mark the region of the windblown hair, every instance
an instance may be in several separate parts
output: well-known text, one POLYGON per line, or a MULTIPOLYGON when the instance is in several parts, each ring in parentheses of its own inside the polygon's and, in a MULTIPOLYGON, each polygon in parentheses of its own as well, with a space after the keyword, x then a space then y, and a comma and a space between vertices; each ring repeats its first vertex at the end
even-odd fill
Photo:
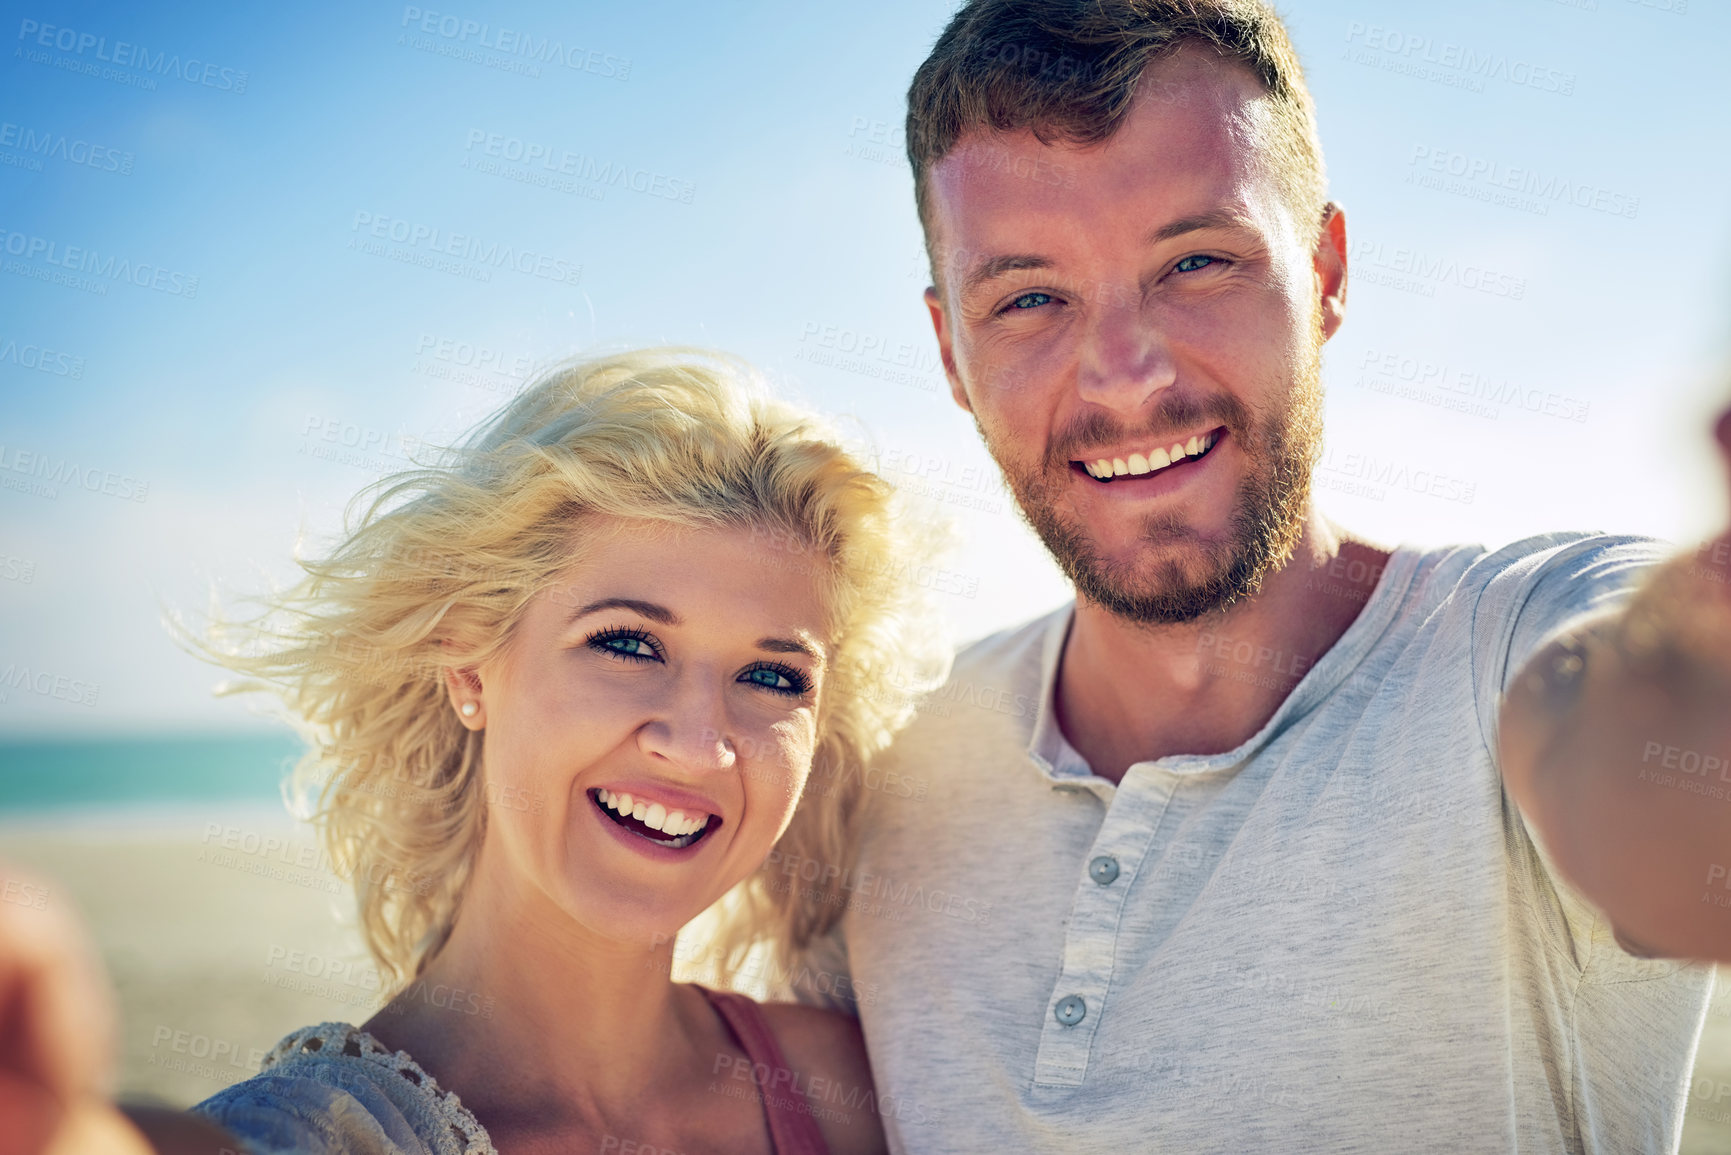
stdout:
MULTIPOLYGON (((1275 172, 1301 230, 1319 227, 1325 194, 1324 168, 1313 105, 1299 61, 1279 17, 1264 0, 969 0, 954 16, 915 75, 909 90, 905 140, 915 182, 916 203, 930 251, 935 245, 929 199, 929 171, 973 131, 1031 130, 1042 143, 1096 144, 1115 133, 1131 107, 1141 77, 1149 65, 1190 42, 1204 45, 1250 69, 1270 96, 1274 131, 1266 142, 1275 172)), ((934 275, 941 276, 942 264, 933 252, 934 275)))
MULTIPOLYGON (((564 365, 542 376, 442 460, 381 479, 357 496, 333 552, 299 564, 305 574, 290 590, 262 599, 262 612, 248 621, 218 621, 197 648, 245 677, 223 691, 274 690, 310 739, 295 781, 317 804, 316 821, 335 867, 353 882, 364 940, 384 972, 399 986, 421 973, 450 935, 487 825, 485 735, 462 727, 446 697, 445 670, 485 663, 505 647, 533 598, 582 553, 584 519, 602 517, 759 533, 789 571, 813 574, 831 617, 834 665, 817 709, 818 743, 809 785, 778 847, 784 854, 845 867, 853 850, 853 819, 863 797, 861 768, 911 716, 917 695, 940 680, 949 660, 943 633, 912 574, 933 542, 930 519, 906 516, 899 495, 811 414, 770 397, 754 370, 722 355, 691 350, 647 350, 564 365)), ((735 967, 753 943, 765 941, 785 960, 832 924, 844 906, 840 868, 813 885, 789 888, 762 870, 730 896, 724 939, 735 967)))

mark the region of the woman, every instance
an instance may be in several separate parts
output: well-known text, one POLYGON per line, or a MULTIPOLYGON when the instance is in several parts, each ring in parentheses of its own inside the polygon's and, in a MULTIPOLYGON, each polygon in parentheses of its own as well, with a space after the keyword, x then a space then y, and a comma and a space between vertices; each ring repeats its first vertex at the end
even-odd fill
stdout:
POLYGON ((694 917, 730 895, 724 956, 737 964, 754 943, 788 957, 834 920, 846 898, 832 869, 810 885, 759 870, 769 855, 844 864, 863 761, 882 747, 911 710, 905 686, 931 683, 947 654, 922 602, 894 577, 921 546, 890 490, 802 412, 762 396, 744 368, 709 354, 648 351, 568 366, 538 381, 441 465, 383 480, 358 526, 260 621, 220 631, 208 651, 249 677, 237 689, 274 688, 311 731, 307 770, 323 783, 319 820, 334 861, 353 878, 365 940, 399 993, 362 1028, 328 1022, 292 1033, 268 1057, 262 1072, 194 1109, 232 1132, 248 1152, 759 1152, 872 1151, 883 1145, 862 1044, 853 1020, 814 1008, 768 1004, 671 981, 673 935, 694 917))

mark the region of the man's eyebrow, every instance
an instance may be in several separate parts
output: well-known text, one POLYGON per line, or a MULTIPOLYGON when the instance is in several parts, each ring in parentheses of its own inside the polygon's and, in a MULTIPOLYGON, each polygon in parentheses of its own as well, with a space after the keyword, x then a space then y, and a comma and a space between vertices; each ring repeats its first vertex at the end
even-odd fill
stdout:
POLYGON ((1032 254, 1007 254, 989 258, 974 267, 964 278, 962 290, 964 296, 987 282, 1012 272, 1048 268, 1053 264, 1048 258, 1032 254))
MULTIPOLYGON (((1145 239, 1146 244, 1152 246, 1189 233, 1209 229, 1249 229, 1254 227, 1250 219, 1234 211, 1226 210, 1213 210, 1172 221, 1150 232, 1145 239)), ((1050 259, 1036 254, 1006 254, 989 258, 981 262, 966 274, 962 284, 962 294, 967 295, 986 283, 1012 272, 1050 268, 1054 264, 1050 259)))
POLYGON ((599 600, 580 607, 571 616, 567 621, 574 621, 590 614, 609 609, 627 609, 660 624, 674 626, 683 624, 681 618, 671 610, 657 604, 629 598, 613 597, 599 600))
POLYGON ((1252 222, 1246 217, 1232 210, 1213 210, 1174 220, 1151 231, 1144 240, 1147 245, 1155 245, 1192 232, 1210 229, 1248 229, 1253 227, 1252 222))
POLYGON ((760 650, 776 653, 801 654, 820 665, 824 664, 823 655, 816 646, 802 640, 787 638, 765 637, 758 640, 756 645, 760 650))

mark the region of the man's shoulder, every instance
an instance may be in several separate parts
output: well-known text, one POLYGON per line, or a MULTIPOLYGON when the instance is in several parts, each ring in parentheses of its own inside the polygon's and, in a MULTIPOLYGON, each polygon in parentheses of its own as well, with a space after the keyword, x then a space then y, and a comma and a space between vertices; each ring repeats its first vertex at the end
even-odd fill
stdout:
POLYGON ((1488 593, 1500 594, 1516 600, 1541 581, 1598 578, 1610 575, 1627 578, 1662 559, 1671 547, 1653 537, 1592 531, 1565 530, 1533 534, 1491 549, 1481 544, 1461 544, 1433 547, 1407 547, 1417 554, 1415 594, 1423 601, 1434 606, 1452 599, 1478 601, 1488 593))
POLYGON ((1601 531, 1564 530, 1547 532, 1524 537, 1493 550, 1482 549, 1473 569, 1489 573, 1563 563, 1572 558, 1597 558, 1640 562, 1649 558, 1660 557, 1671 547, 1661 540, 1650 536, 1612 533, 1601 531))
POLYGON ((1629 585, 1649 568, 1661 562, 1674 547, 1654 537, 1593 531, 1557 531, 1528 536, 1491 550, 1480 546, 1456 576, 1454 593, 1473 604, 1476 617, 1500 617, 1518 613, 1541 591, 1546 602, 1555 601, 1563 611, 1576 602, 1589 603, 1629 585))
POLYGON ((1040 616, 964 644, 957 652, 946 681, 921 698, 915 717, 885 753, 888 758, 927 757, 960 743, 971 748, 995 733, 1008 742, 1025 744, 1039 710, 1043 673, 1055 647, 1061 645, 1072 606, 1066 604, 1040 616))
POLYGON ((1031 664, 1037 677, 1046 646, 1054 629, 1060 628, 1072 613, 1073 603, 1066 603, 1036 617, 965 643, 958 650, 951 671, 950 681, 987 674, 1004 674, 1031 664))

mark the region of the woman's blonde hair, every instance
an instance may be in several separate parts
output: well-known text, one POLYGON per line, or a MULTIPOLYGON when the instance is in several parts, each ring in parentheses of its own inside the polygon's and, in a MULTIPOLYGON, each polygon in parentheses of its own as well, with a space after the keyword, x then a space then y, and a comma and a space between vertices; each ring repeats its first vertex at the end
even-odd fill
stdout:
POLYGON ((464 729, 446 700, 444 670, 482 664, 503 649, 530 602, 583 549, 579 519, 594 515, 751 532, 788 571, 813 574, 832 614, 833 666, 819 705, 817 750, 807 790, 778 846, 780 857, 835 865, 816 882, 793 887, 766 869, 731 895, 722 939, 725 972, 765 939, 784 962, 833 923, 842 908, 854 817, 863 797, 861 768, 911 716, 916 696, 943 676, 949 648, 914 575, 933 542, 930 517, 909 517, 897 494, 814 416, 768 395, 757 373, 735 359, 701 350, 645 350, 567 364, 546 373, 441 460, 378 480, 356 498, 339 544, 325 558, 299 561, 305 575, 291 589, 264 599, 256 618, 214 624, 198 648, 246 678, 223 691, 274 690, 310 738, 295 781, 318 799, 316 819, 334 865, 354 883, 360 925, 371 953, 395 985, 410 980, 437 954, 451 930, 487 823, 483 733, 464 729))

